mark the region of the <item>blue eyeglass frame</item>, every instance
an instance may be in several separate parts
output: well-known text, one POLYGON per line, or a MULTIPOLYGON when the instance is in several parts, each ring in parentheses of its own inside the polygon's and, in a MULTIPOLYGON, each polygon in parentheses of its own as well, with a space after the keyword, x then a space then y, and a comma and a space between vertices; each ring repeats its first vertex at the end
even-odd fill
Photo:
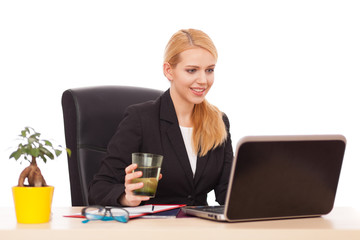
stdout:
POLYGON ((86 223, 90 221, 95 220, 109 221, 113 220, 124 223, 128 222, 129 218, 129 213, 126 209, 122 208, 114 207, 117 209, 121 209, 125 213, 127 213, 123 216, 114 217, 111 211, 111 210, 115 208, 111 207, 108 207, 97 205, 92 205, 94 206, 89 206, 82 209, 81 211, 81 215, 85 217, 87 219, 81 222, 86 223), (88 219, 89 213, 86 213, 87 209, 89 209, 89 208, 102 210, 106 210, 105 211, 102 216, 100 215, 92 215, 93 217, 88 219), (110 214, 110 216, 107 216, 108 211, 110 214))

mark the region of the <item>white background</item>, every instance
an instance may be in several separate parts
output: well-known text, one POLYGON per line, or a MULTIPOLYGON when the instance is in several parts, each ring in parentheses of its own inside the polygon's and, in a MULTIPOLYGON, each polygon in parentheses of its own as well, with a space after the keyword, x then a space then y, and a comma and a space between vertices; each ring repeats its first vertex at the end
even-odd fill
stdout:
MULTIPOLYGON (((358 83, 360 76, 360 5, 359 1, 337 0, 266 1, 258 0, 241 1, 233 0, 191 0, 171 1, 167 0, 103 1, 19 1, 0 1, 0 78, 1 82, 0 107, 1 114, 0 159, 1 163, 0 184, 0 206, 13 206, 11 187, 17 184, 18 176, 27 163, 22 164, 8 159, 16 137, 25 126, 31 126, 42 133, 42 137, 55 139, 60 144, 65 144, 61 103, 62 92, 70 88, 100 85, 132 85, 166 90, 170 85, 162 73, 162 60, 164 47, 173 33, 182 28, 198 28, 208 33, 215 43, 219 52, 215 83, 207 98, 227 114, 230 119, 233 144, 243 135, 280 134, 344 134, 348 142, 335 205, 360 208, 360 119, 359 115, 360 97, 358 83)), ((71 206, 67 159, 64 155, 46 164, 39 164, 48 183, 55 186, 53 206, 71 206)))

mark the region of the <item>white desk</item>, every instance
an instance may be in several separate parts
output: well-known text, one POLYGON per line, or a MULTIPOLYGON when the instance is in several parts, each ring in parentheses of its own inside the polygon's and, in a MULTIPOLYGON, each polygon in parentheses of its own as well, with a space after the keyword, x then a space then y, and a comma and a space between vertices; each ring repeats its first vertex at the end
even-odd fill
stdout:
POLYGON ((63 217, 63 215, 71 214, 80 212, 80 207, 70 207, 66 208, 52 208, 53 214, 52 219, 49 223, 41 224, 17 224, 15 214, 13 208, 0 208, 0 240, 26 239, 47 240, 63 239, 67 240, 74 239, 82 239, 86 240, 97 239, 111 240, 114 239, 127 239, 131 240, 140 239, 144 240, 179 239, 184 239, 188 240, 197 239, 210 239, 223 240, 234 239, 238 240, 243 239, 265 239, 270 240, 274 239, 279 240, 283 239, 290 240, 304 239, 308 240, 313 239, 323 239, 360 240, 360 213, 350 208, 336 208, 328 215, 318 218, 296 219, 251 222, 235 223, 221 223, 195 218, 161 219, 134 219, 125 224, 112 221, 107 222, 101 221, 94 221, 83 224, 81 219, 63 217))

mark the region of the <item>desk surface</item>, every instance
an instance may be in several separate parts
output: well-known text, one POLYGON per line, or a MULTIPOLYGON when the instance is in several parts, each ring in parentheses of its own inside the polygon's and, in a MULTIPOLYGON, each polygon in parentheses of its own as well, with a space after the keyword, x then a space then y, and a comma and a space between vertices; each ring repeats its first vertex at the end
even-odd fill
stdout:
POLYGON ((360 213, 353 209, 349 208, 336 208, 329 214, 325 216, 316 218, 295 219, 249 222, 235 223, 223 223, 207 220, 195 218, 151 219, 134 219, 125 224, 112 221, 107 222, 99 221, 82 224, 82 219, 62 217, 63 215, 79 213, 81 208, 79 207, 67 207, 63 208, 52 208, 52 219, 49 223, 39 224, 17 224, 15 214, 13 208, 0 208, 1 212, 0 217, 0 239, 34 239, 38 240, 45 239, 49 239, 53 240, 58 239, 112 239, 117 238, 134 240, 135 239, 149 240, 154 239, 158 240, 165 239, 214 239, 218 240, 229 239, 277 239, 290 239, 294 240, 299 239, 360 239, 360 213))

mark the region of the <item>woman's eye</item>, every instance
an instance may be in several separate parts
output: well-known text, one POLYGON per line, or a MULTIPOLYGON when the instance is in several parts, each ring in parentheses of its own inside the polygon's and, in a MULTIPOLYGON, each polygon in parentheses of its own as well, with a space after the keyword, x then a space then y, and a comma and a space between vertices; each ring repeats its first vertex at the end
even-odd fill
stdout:
POLYGON ((196 71, 196 69, 187 69, 186 71, 189 73, 195 73, 196 71))
POLYGON ((215 72, 214 71, 214 69, 207 69, 206 72, 211 73, 215 72))

